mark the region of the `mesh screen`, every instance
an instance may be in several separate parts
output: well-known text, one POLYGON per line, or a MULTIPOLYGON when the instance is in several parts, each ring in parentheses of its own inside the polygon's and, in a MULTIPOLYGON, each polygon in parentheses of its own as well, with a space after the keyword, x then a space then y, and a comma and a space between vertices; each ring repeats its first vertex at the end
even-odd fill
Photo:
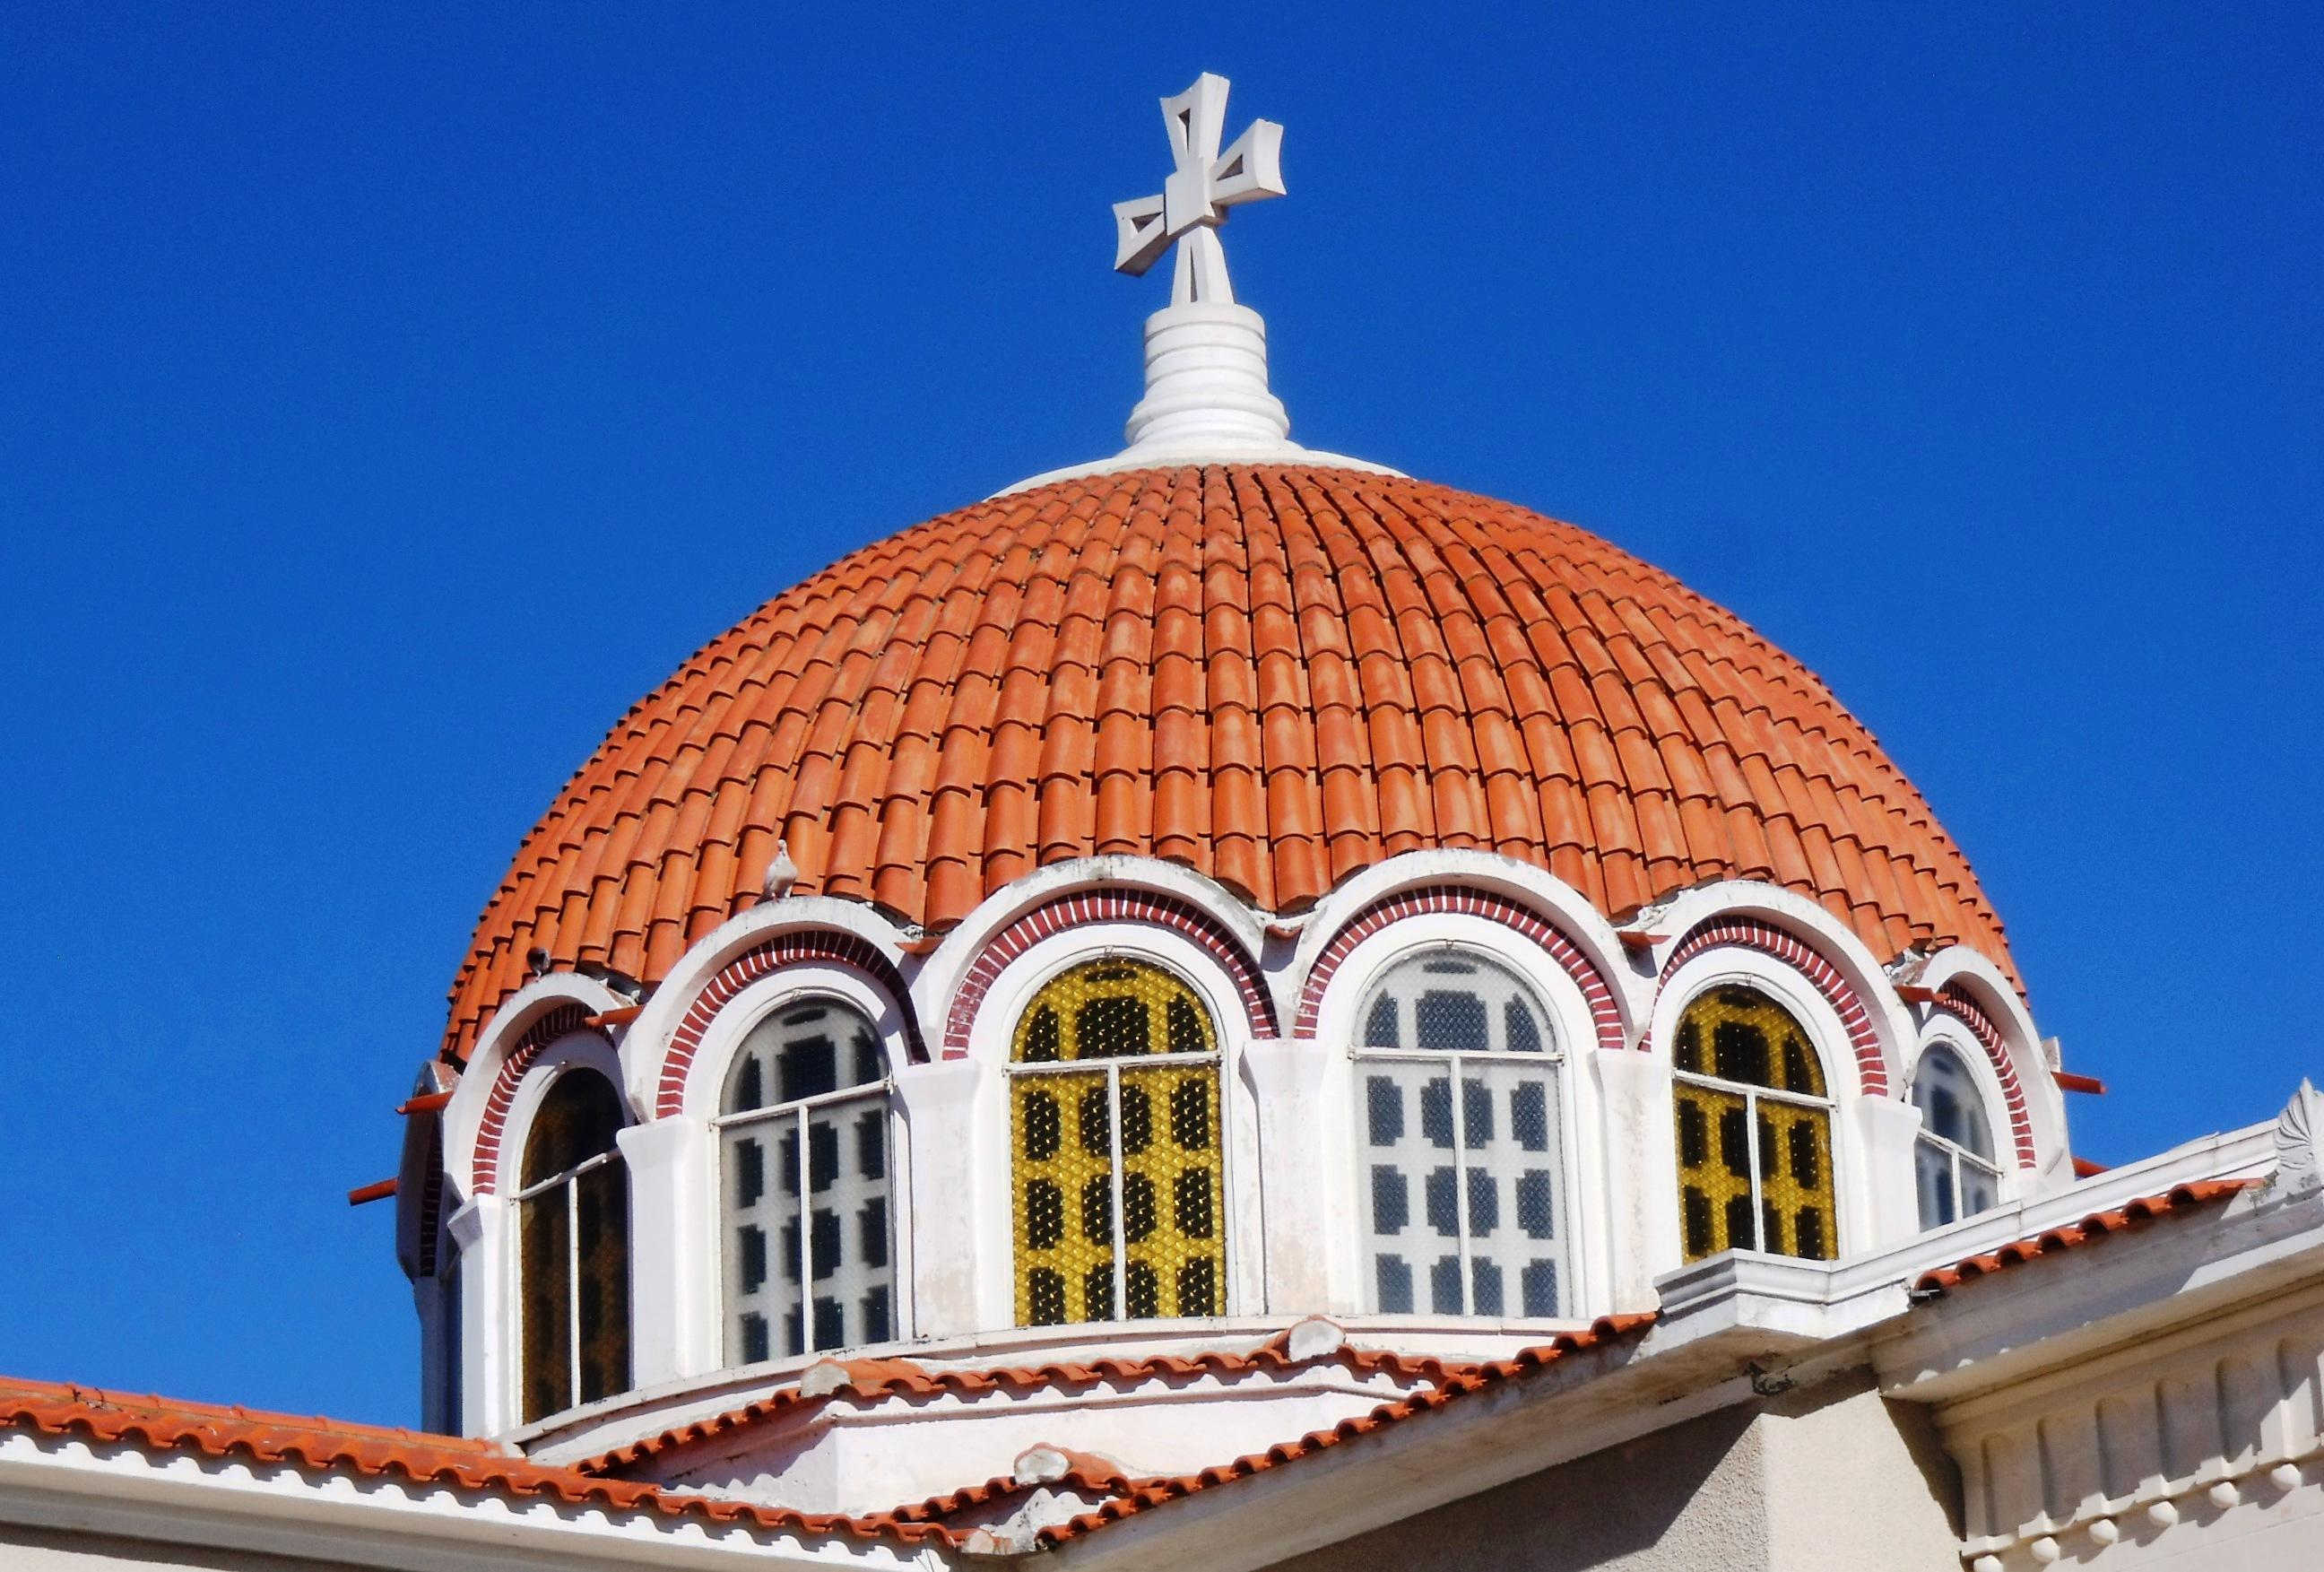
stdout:
POLYGON ((1411 957, 1390 967, 1360 1015, 1366 1050, 1357 1060, 1360 1204, 1365 1208, 1371 1308, 1386 1312, 1554 1317, 1561 1314, 1563 1173, 1556 1062, 1547 1056, 1548 1023, 1528 988, 1513 973, 1477 957, 1449 949, 1411 957))
POLYGON ((629 1234, 625 1168, 618 1161, 603 1164, 577 1177, 565 1177, 572 1168, 612 1149, 622 1119, 620 1094, 605 1077, 587 1070, 567 1070, 551 1084, 531 1122, 521 1170, 525 1187, 545 1186, 519 1202, 519 1249, 521 1282, 522 1407, 528 1421, 626 1390, 630 1381, 629 1234))
POLYGON ((896 1336, 885 1066, 876 1029, 859 1011, 834 1001, 817 999, 779 1010, 752 1028, 729 1074, 721 1135, 725 1243, 726 1350, 730 1364, 889 1341, 896 1336), (830 1099, 803 1108, 806 1098, 830 1099))
MULTIPOLYGON (((1026 1325, 1158 1317, 1218 1315, 1224 1311, 1224 1201, 1217 1066, 1162 1062, 1015 1076, 1011 1087, 1018 1321, 1026 1325)), ((1151 1059, 1157 1056, 1213 1053, 1217 1039, 1207 1014, 1190 988, 1158 966, 1107 959, 1078 966, 1047 985, 1019 1023, 1011 1057, 1019 1065, 1151 1059)))
POLYGON ((1767 1087, 1815 1097, 1824 1095, 1821 1068, 1802 1028, 1778 1003, 1756 990, 1732 986, 1715 989, 1691 1003, 1683 1018, 1674 1054, 1679 1070, 1736 1084, 1732 1090, 1679 1081, 1674 1087, 1683 1246, 1689 1262, 1733 1247, 1815 1259, 1829 1259, 1836 1251, 1829 1110, 1757 1096, 1751 1087, 1767 1087))

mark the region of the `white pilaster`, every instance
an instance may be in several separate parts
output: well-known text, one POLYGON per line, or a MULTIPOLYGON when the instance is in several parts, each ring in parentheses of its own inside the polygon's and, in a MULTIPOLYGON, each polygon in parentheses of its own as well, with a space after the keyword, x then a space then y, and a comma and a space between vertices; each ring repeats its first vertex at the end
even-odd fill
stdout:
POLYGON ((1334 1161, 1326 1096, 1332 1050, 1315 1040, 1259 1040, 1247 1045, 1241 1059, 1259 1118, 1259 1174, 1264 1246, 1261 1313, 1282 1316, 1305 1312, 1352 1311, 1361 1307, 1356 1283, 1333 1280, 1334 1243, 1353 1237, 1351 1177, 1334 1184, 1328 1176, 1342 1174, 1347 1165, 1334 1161))
POLYGON ((911 1194, 912 1333, 918 1337, 947 1336, 979 1331, 979 1240, 1010 1237, 1005 1213, 995 1225, 982 1188, 976 1155, 980 1093, 986 1077, 983 1066, 973 1059, 956 1059, 902 1067, 895 1072, 895 1103, 902 1119, 911 1194))
POLYGON ((1867 1097, 1857 1104, 1860 1181, 1856 1187, 1866 1228, 1853 1235, 1849 1253, 1896 1244, 1920 1232, 1914 1149, 1922 1124, 1921 1111, 1907 1102, 1867 1097))
POLYGON ((706 1121, 680 1115, 622 1128, 616 1137, 630 1176, 631 1228, 632 1380, 638 1388, 717 1370, 721 1366, 718 1230, 715 1142, 706 1121))
POLYGON ((1676 1220, 1677 1197, 1671 1131, 1673 1115, 1667 1072, 1653 1055, 1634 1051, 1590 1050, 1578 1056, 1587 1072, 1595 1075, 1601 1116, 1603 1168, 1594 1179, 1602 1199, 1594 1210, 1602 1220, 1591 1262, 1591 1303, 1579 1308, 1589 1315, 1636 1309, 1656 1303, 1655 1276, 1678 1263, 1681 1255, 1676 1220))
POLYGON ((495 1435, 512 1429, 520 1421, 521 1307, 516 1287, 515 1207, 503 1197, 488 1195, 473 1198, 451 1216, 447 1226, 458 1250, 463 1413, 457 1428, 468 1435, 495 1435))

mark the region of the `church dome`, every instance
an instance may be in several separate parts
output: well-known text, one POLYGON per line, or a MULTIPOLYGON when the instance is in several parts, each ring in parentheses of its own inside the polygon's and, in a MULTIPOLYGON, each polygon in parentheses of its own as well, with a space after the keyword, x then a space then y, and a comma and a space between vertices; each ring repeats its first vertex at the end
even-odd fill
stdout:
POLYGON ((651 985, 703 934, 758 902, 779 845, 798 868, 795 892, 865 900, 932 930, 953 926, 989 893, 1045 864, 1118 852, 1183 863, 1271 912, 1302 910, 1359 870, 1425 847, 1488 850, 1551 871, 1612 917, 1700 882, 1733 876, 1779 884, 1820 901, 1884 958, 1911 945, 1960 941, 2009 968, 2001 927, 1965 860, 1916 791, 1819 679, 1728 612, 1591 533, 1516 505, 1390 474, 1295 460, 1137 467, 1050 481, 944 515, 860 550, 784 593, 710 643, 622 719, 528 836, 484 916, 452 989, 447 1050, 459 1057, 542 950, 555 966, 603 966, 651 985))

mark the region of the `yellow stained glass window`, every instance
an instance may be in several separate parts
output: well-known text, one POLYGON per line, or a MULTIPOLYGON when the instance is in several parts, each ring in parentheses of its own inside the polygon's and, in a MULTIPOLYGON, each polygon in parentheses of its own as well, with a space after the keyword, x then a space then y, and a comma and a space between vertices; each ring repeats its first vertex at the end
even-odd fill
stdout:
POLYGON ((1708 991, 1687 1005, 1674 1045, 1676 1137, 1684 1258, 1691 1262, 1731 1247, 1818 1260, 1836 1254, 1830 1105, 1820 1064, 1803 1029, 1778 1002, 1753 987, 1726 985, 1708 991))
POLYGON ((1018 1025, 1010 1059, 1017 1319, 1020 1326, 1224 1313, 1224 1194, 1216 1032, 1197 995, 1181 980, 1148 963, 1109 958, 1078 965, 1047 984, 1018 1025))
POLYGON ((629 1227, 626 1177, 614 1140, 624 1121, 620 1094, 606 1077, 586 1069, 561 1072, 548 1089, 530 1124, 517 1196, 522 1302, 522 1410, 528 1421, 627 1390, 630 1382, 629 1227))

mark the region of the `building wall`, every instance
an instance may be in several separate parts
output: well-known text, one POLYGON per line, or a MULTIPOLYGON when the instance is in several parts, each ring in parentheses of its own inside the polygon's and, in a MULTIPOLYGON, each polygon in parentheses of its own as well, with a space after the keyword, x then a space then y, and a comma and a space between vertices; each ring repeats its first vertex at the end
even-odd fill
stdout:
POLYGON ((1282 1563, 1276 1572, 1372 1572, 1459 1567, 1467 1572, 1789 1572, 1803 1568, 1878 1567, 1886 1572, 1957 1572, 1960 1563, 1949 1509, 1951 1475, 1922 1412, 1886 1403, 1865 1383, 1852 1379, 1707 1416, 1414 1517, 1385 1530, 1282 1563))
POLYGON ((239 1550, 217 1550, 88 1532, 44 1530, 18 1524, 0 1524, 0 1567, 10 1572, 111 1572, 115 1569, 137 1568, 152 1572, 352 1572, 353 1564, 261 1555, 239 1550))

